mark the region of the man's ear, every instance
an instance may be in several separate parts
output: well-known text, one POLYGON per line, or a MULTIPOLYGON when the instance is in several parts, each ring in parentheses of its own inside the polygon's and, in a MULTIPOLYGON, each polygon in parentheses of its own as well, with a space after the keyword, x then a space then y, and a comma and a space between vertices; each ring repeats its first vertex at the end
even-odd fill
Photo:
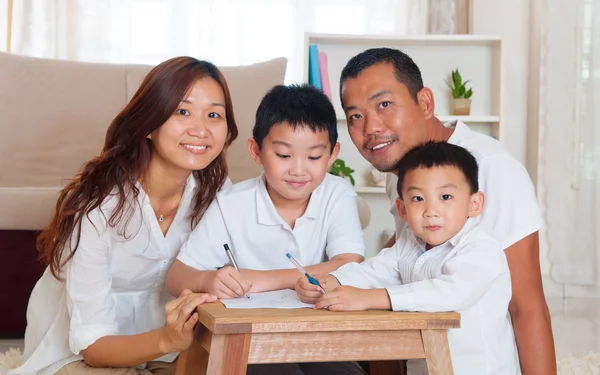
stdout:
POLYGON ((340 150, 340 145, 337 141, 332 151, 328 161, 328 169, 330 168, 337 158, 339 154, 340 150))
POLYGON ((477 192, 471 196, 470 200, 469 213, 469 217, 476 217, 480 215, 483 211, 485 200, 485 196, 483 192, 477 192))
POLYGON ((403 200, 399 197, 397 197, 395 201, 396 207, 398 211, 399 215, 402 220, 407 221, 407 216, 406 207, 404 204, 403 200))
POLYGON ((248 149, 252 157, 257 165, 262 165, 262 160, 260 152, 260 148, 258 144, 254 138, 250 137, 247 142, 248 149))
POLYGON ((417 94, 417 102, 424 115, 427 120, 433 116, 434 116, 435 108, 435 104, 434 95, 431 89, 427 87, 423 87, 417 94))

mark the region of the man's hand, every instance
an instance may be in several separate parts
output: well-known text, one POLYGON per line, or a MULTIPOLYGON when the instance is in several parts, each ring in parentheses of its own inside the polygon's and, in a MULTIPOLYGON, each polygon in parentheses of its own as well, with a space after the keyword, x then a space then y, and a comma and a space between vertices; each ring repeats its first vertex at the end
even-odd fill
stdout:
POLYGON ((386 289, 363 289, 347 286, 340 286, 330 292, 324 293, 314 307, 316 309, 327 309, 331 311, 362 311, 372 309, 391 309, 391 303, 386 289))
MULTIPOLYGON (((298 297, 302 302, 310 304, 314 304, 322 297, 321 288, 318 286, 310 283, 307 277, 303 276, 297 280, 297 283, 295 289, 297 293, 298 297)), ((315 278, 319 283, 324 291, 330 291, 340 286, 340 285, 336 278, 330 275, 324 276, 315 276, 315 278)))
POLYGON ((209 293, 223 299, 240 297, 248 293, 252 286, 252 282, 234 268, 230 266, 226 266, 216 271, 212 271, 207 289, 209 293))

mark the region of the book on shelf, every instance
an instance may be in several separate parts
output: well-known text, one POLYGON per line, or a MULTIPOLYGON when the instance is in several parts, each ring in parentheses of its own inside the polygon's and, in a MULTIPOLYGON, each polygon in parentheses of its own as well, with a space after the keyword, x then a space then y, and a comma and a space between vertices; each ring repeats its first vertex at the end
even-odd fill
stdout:
POLYGON ((327 56, 324 52, 320 51, 318 55, 319 57, 319 64, 321 80, 322 90, 325 95, 329 98, 331 102, 333 102, 329 78, 328 69, 328 63, 327 56))
POLYGON ((308 83, 319 89, 322 89, 320 68, 319 63, 319 53, 317 45, 313 44, 309 46, 309 66, 308 83))

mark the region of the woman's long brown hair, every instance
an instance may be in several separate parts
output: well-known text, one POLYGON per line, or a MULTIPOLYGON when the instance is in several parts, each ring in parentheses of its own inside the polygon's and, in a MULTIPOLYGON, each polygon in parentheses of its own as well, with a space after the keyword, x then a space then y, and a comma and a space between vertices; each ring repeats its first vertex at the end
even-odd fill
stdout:
MULTIPOLYGON (((238 132, 234 117, 232 101, 225 78, 215 65, 189 57, 177 57, 166 61, 152 69, 130 101, 111 123, 107 131, 104 145, 100 155, 84 164, 81 170, 60 193, 56 206, 56 211, 50 223, 37 238, 37 246, 42 261, 48 264, 54 277, 61 280, 61 269, 73 256, 79 244, 82 218, 100 206, 108 194, 116 194, 119 202, 107 222, 110 227, 119 227, 119 234, 126 237, 125 228, 134 213, 127 206, 128 199, 136 199, 140 191, 136 186, 138 179, 147 171, 152 155, 152 143, 146 137, 165 123, 178 107, 191 87, 198 79, 209 77, 215 80, 224 91, 228 132, 225 149, 236 139, 238 132), (67 248, 70 254, 63 254, 67 248)), ((223 151, 206 168, 192 172, 199 184, 194 202, 190 225, 194 226, 225 182, 227 175, 227 167, 223 151)))

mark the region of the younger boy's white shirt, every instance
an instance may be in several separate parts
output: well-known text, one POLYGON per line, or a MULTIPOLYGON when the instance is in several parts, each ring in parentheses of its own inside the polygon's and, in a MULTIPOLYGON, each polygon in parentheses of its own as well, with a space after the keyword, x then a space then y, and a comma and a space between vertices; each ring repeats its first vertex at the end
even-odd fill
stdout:
POLYGON ((377 255, 360 264, 350 263, 331 273, 341 284, 365 289, 386 288, 394 311, 415 311, 432 312, 455 311, 461 313, 461 328, 448 330, 448 337, 455 374, 516 374, 518 364, 512 327, 507 317, 508 305, 512 295, 510 275, 506 259, 501 247, 475 220, 469 219, 462 231, 445 243, 424 252, 425 244, 408 229, 402 235, 403 241, 397 241, 393 247, 384 249, 377 255))
MULTIPOLYGON (((494 237, 504 250, 529 235, 541 229, 543 222, 532 181, 526 169, 495 139, 486 135, 473 131, 460 121, 454 123, 448 123, 443 126, 456 128, 447 142, 463 147, 473 154, 479 165, 479 190, 485 194, 485 209, 480 218, 488 233, 494 237)), ((390 212, 394 218, 395 222, 397 241, 407 226, 406 222, 399 217, 394 200, 398 197, 396 185, 399 178, 392 173, 387 173, 386 184, 386 192, 391 202, 390 212)))
POLYGON ((235 184, 219 193, 179 253, 177 259, 189 266, 199 270, 212 270, 230 263, 222 245, 228 243, 240 268, 259 270, 290 269, 294 267, 285 255, 288 251, 300 263, 305 266, 317 264, 341 254, 350 253, 364 256, 365 250, 363 234, 359 219, 355 192, 347 181, 339 177, 327 174, 324 180, 312 193, 305 212, 296 222, 293 229, 280 217, 267 192, 264 175, 235 184))

